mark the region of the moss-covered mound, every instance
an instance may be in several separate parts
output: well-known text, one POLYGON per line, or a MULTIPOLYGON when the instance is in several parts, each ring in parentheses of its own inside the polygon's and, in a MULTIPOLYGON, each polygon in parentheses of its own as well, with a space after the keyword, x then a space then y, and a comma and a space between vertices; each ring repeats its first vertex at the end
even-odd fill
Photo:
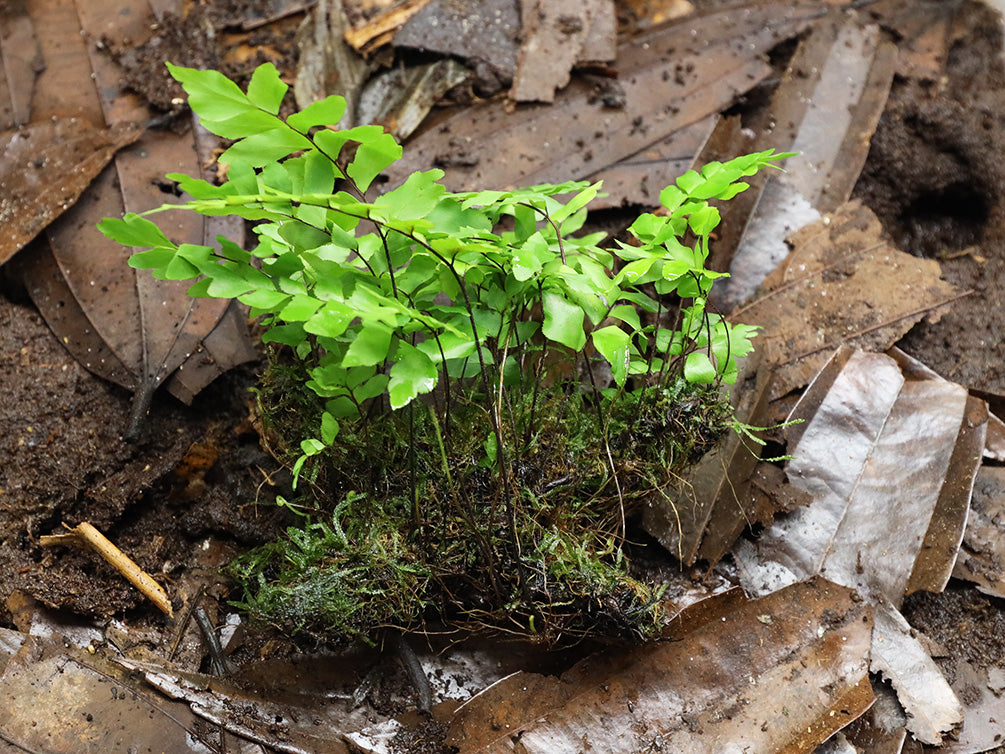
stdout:
MULTIPOLYGON (((285 538, 244 555, 230 569, 244 589, 243 606, 256 617, 285 629, 331 639, 369 637, 381 628, 486 627, 555 643, 591 634, 642 635, 660 624, 660 586, 633 578, 626 550, 632 513, 650 497, 671 488, 680 470, 706 450, 727 426, 731 411, 714 388, 690 385, 681 379, 670 384, 601 394, 573 381, 547 387, 510 386, 502 394, 504 423, 497 438, 486 413, 484 395, 459 391, 388 414, 375 406, 370 418, 342 428, 336 445, 313 459, 300 483, 298 509, 304 511, 302 525, 289 527, 285 538)), ((292 462, 300 438, 313 435, 322 410, 319 400, 305 388, 299 366, 274 363, 258 395, 277 454, 292 462)))

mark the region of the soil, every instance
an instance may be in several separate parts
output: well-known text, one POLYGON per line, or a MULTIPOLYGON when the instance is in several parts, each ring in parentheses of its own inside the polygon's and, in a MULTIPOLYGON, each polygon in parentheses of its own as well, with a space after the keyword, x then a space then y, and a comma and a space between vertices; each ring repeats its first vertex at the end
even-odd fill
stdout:
POLYGON ((885 111, 872 140, 870 155, 854 192, 878 215, 888 233, 905 252, 940 260, 945 280, 974 293, 954 303, 950 311, 936 322, 923 322, 908 334, 900 346, 947 378, 987 394, 1005 395, 1005 338, 1005 313, 1000 294, 1005 288, 1005 161, 1005 76, 1002 59, 1002 30, 995 13, 987 4, 963 2, 956 17, 956 39, 950 49, 943 77, 938 80, 896 79, 885 111))
POLYGON ((276 534, 280 516, 276 509, 252 508, 262 485, 281 477, 272 458, 258 447, 258 439, 247 420, 252 370, 234 372, 210 387, 188 408, 173 400, 156 401, 139 440, 132 444, 122 439, 131 396, 126 392, 91 375, 69 356, 32 307, 0 296, 0 372, 5 400, 0 405, 0 422, 6 429, 0 445, 0 574, 3 601, 17 589, 50 606, 66 608, 78 614, 103 618, 138 607, 141 597, 110 567, 85 552, 39 546, 38 538, 86 520, 104 532, 145 569, 169 581, 193 565, 201 543, 211 536, 233 549, 259 543, 276 534))
MULTIPOLYGON (((50 606, 97 618, 127 615, 138 622, 159 617, 116 572, 90 554, 61 547, 41 547, 39 537, 86 520, 95 525, 155 576, 171 585, 205 566, 205 544, 212 539, 219 563, 240 550, 274 538, 292 516, 281 509, 254 503, 272 500, 289 485, 288 475, 262 450, 248 417, 255 366, 230 373, 206 389, 190 408, 158 395, 139 441, 122 440, 131 396, 91 375, 70 357, 18 291, 8 286, 0 297, 0 426, 5 427, 0 448, 0 625, 15 626, 15 614, 3 605, 18 591, 50 606)), ((897 78, 855 194, 878 214, 891 237, 907 252, 940 259, 946 280, 972 291, 937 322, 922 322, 900 345, 945 376, 989 395, 1005 396, 1005 310, 1000 301, 1005 282, 1005 82, 1000 28, 987 5, 970 1, 959 5, 955 36, 943 78, 933 81, 897 78)), ((944 595, 914 595, 905 607, 905 617, 947 649, 946 670, 959 657, 980 667, 1005 666, 1005 605, 956 582, 944 595)), ((230 35, 223 63, 249 70, 264 56, 291 71, 290 45, 299 17, 283 19, 278 37, 264 38, 265 30, 230 35)), ((432 724, 401 745, 412 751, 441 751, 442 732, 432 724)), ((265 635, 268 653, 289 651, 281 637, 265 635)), ((259 643, 244 646, 245 657, 258 656, 259 643)), ((226 586, 214 578, 216 596, 226 598, 226 586)), ((177 33, 174 43, 202 37, 177 33)), ((190 49, 185 62, 205 53, 190 49)))

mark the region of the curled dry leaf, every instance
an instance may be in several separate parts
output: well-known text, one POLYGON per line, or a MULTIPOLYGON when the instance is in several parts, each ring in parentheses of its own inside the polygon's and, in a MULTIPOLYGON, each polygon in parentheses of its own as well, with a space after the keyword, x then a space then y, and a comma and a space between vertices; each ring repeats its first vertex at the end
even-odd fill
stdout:
POLYGON ((870 608, 849 590, 819 579, 795 585, 757 601, 747 602, 719 620, 709 621, 674 643, 657 643, 586 659, 559 678, 519 672, 486 690, 461 708, 452 723, 449 741, 464 754, 495 752, 573 754, 587 750, 616 752, 653 750, 719 753, 726 750, 808 752, 867 709, 873 700, 867 669, 872 622, 870 608))

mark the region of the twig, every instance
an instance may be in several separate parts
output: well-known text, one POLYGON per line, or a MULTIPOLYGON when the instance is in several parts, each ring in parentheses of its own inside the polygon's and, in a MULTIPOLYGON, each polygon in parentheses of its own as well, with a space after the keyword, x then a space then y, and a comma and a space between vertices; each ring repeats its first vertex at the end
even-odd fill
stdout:
POLYGON ((116 569, 163 612, 173 618, 173 609, 165 591, 153 578, 138 566, 93 526, 85 521, 72 528, 64 525, 70 533, 59 535, 47 535, 40 537, 40 544, 44 546, 64 544, 71 540, 87 544, 116 569))

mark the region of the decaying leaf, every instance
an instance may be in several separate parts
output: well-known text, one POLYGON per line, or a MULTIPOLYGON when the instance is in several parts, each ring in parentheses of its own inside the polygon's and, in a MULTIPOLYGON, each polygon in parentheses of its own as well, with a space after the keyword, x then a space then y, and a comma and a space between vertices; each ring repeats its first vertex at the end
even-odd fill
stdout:
MULTIPOLYGON (((101 657, 73 647, 58 635, 46 639, 0 628, 0 693, 4 700, 4 712, 0 720, 0 739, 17 747, 16 751, 46 752, 50 754, 103 754, 114 751, 154 751, 181 754, 219 751, 221 732, 206 726, 184 704, 165 699, 138 686, 125 670, 101 657)), ((231 751, 245 751, 237 740, 229 739, 231 751)))
MULTIPOLYGON (((137 275, 126 263, 130 251, 106 240, 94 227, 101 218, 154 208, 173 198, 163 180, 164 173, 179 170, 197 175, 213 147, 205 132, 196 127, 186 133, 163 132, 143 134, 133 147, 119 151, 110 165, 94 179, 79 200, 46 229, 48 244, 40 243, 18 257, 22 279, 49 325, 86 368, 136 391, 131 429, 135 431, 153 392, 165 379, 177 397, 188 400, 221 372, 254 356, 242 317, 224 301, 195 300, 186 296, 187 285, 154 280, 149 274, 137 275)), ((98 133, 108 121, 116 131, 128 130, 127 124, 147 121, 152 113, 135 98, 118 90, 122 75, 115 61, 79 34, 83 23, 88 40, 128 37, 135 41, 149 34, 152 18, 145 2, 135 1, 130 14, 94 0, 80 0, 74 5, 46 0, 30 7, 46 19, 39 40, 47 65, 34 90, 41 114, 59 106, 98 133), (62 38, 50 34, 49 22, 64 33, 62 38), (95 89, 92 72, 100 86, 95 89)), ((233 235, 234 224, 178 214, 170 231, 177 242, 212 243, 218 233, 233 235)))
MULTIPOLYGON (((722 558, 747 526, 758 522, 757 512, 750 503, 752 499, 747 490, 755 467, 759 459, 761 447, 754 439, 736 432, 728 432, 687 474, 673 490, 661 490, 653 494, 643 510, 643 526, 667 549, 688 566, 701 559, 714 563, 722 558)), ((764 426, 771 381, 770 369, 757 370, 757 360, 748 359, 731 393, 738 420, 754 427, 764 426)))
POLYGON ((963 720, 963 708, 955 694, 928 653, 915 637, 910 626, 897 609, 887 602, 881 601, 874 611, 875 625, 871 653, 871 670, 882 675, 895 689, 907 716, 906 727, 919 741, 929 744, 941 744, 943 733, 952 729, 963 720))
POLYGON ((26 9, 24 0, 6 0, 0 7, 0 129, 5 129, 29 123, 32 95, 36 76, 44 66, 40 52, 33 22, 26 9))
POLYGON ((1001 721, 1005 718, 1005 669, 997 664, 981 668, 962 659, 957 659, 954 664, 953 688, 964 702, 962 723, 954 736, 945 740, 939 750, 942 754, 978 754, 982 752, 1000 750, 1003 738, 1001 721))
MULTIPOLYGON (((720 306, 731 308, 754 293, 766 275, 782 261, 788 252, 783 239, 795 230, 818 219, 820 214, 836 210, 849 198, 867 156, 870 140, 886 102, 894 70, 896 47, 884 39, 877 24, 863 26, 858 17, 840 8, 835 8, 802 39, 772 97, 770 106, 759 112, 749 131, 731 130, 727 145, 717 144, 716 151, 727 156, 772 148, 799 153, 797 157, 786 162, 785 172, 761 176, 738 202, 727 203, 713 257, 714 269, 730 271, 733 276, 714 293, 720 306)), ((705 162, 714 156, 700 156, 699 161, 705 162)))
POLYGON ((119 149, 135 141, 143 131, 137 124, 125 123, 109 128, 94 128, 74 118, 38 122, 19 130, 0 134, 0 264, 5 262, 76 201, 119 149))
POLYGON ((959 557, 955 565, 953 576, 975 583, 980 591, 993 596, 1005 598, 1005 467, 982 467, 977 474, 970 506, 970 513, 959 557))
MULTIPOLYGON (((590 182, 603 181, 603 193, 590 204, 591 209, 599 209, 628 206, 655 206, 658 202, 661 191, 694 166, 696 157, 713 132, 718 116, 710 116, 675 131, 664 139, 620 160, 613 165, 586 177, 590 182)), ((730 201, 737 201, 743 194, 730 201)))
POLYGON ((941 309, 961 295, 953 286, 941 280, 937 261, 914 257, 891 246, 882 239, 882 228, 875 214, 855 200, 833 214, 795 233, 790 239, 794 250, 765 282, 763 293, 730 315, 733 320, 764 327, 765 361, 778 365, 773 398, 807 384, 835 348, 843 344, 885 351, 925 315, 937 316, 941 309))
POLYGON ((771 70, 761 57, 775 45, 809 27, 820 15, 816 3, 759 3, 712 12, 677 23, 621 45, 618 50, 619 78, 574 81, 557 95, 553 106, 527 105, 508 113, 505 102, 490 102, 458 113, 413 141, 402 159, 387 171, 393 185, 402 182, 412 172, 434 166, 445 170, 444 184, 451 190, 476 190, 584 178, 650 146, 679 129, 711 116, 767 76, 771 70))
POLYGON ((676 642, 651 644, 584 660, 560 678, 519 672, 484 691, 457 711, 448 740, 464 754, 476 752, 575 753, 586 751, 686 751, 690 752, 757 751, 808 752, 867 709, 873 699, 866 665, 872 625, 869 607, 847 590, 818 579, 746 603, 720 620, 709 621, 676 642))
POLYGON ((745 589, 759 595, 818 573, 880 603, 885 629, 875 635, 872 648, 873 667, 892 682, 908 714, 908 727, 920 741, 935 743, 960 720, 960 706, 928 654, 911 635, 896 608, 912 588, 942 589, 952 568, 966 519, 959 506, 969 499, 984 437, 986 406, 975 404, 964 388, 940 378, 906 360, 844 347, 832 357, 807 389, 791 416, 805 421, 788 429, 792 458, 786 470, 793 486, 810 494, 813 502, 778 520, 755 541, 744 541, 733 551, 745 589))
MULTIPOLYGON (((304 672, 290 667, 289 687, 282 692, 275 689, 265 693, 250 692, 233 683, 207 675, 184 672, 144 662, 124 658, 118 661, 125 669, 142 672, 148 683, 178 703, 191 706, 195 714, 234 734, 286 752, 322 752, 326 754, 349 754, 350 750, 342 738, 345 733, 359 727, 359 718, 354 718, 343 704, 332 704, 330 699, 304 692, 305 682, 296 676, 304 672)), ((343 679, 330 679, 335 683, 341 683, 343 679)))
MULTIPOLYGON (((961 427, 967 420, 968 396, 964 387, 939 379, 909 380, 891 356, 842 348, 809 387, 791 416, 805 421, 789 428, 791 459, 786 470, 792 485, 810 494, 814 502, 773 523, 754 543, 743 542, 736 552, 747 588, 760 594, 818 573, 839 583, 884 596, 897 606, 904 597, 936 508, 940 502, 961 427)), ((950 565, 955 558, 955 531, 938 551, 950 565)), ((972 475, 980 458, 970 455, 968 473, 972 475)))

